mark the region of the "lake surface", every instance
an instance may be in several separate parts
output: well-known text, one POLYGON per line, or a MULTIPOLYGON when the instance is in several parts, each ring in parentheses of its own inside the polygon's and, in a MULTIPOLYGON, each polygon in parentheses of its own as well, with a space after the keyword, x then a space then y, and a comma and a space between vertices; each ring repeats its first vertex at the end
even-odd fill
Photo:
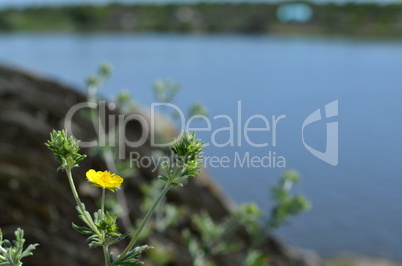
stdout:
MULTIPOLYGON (((192 102, 199 101, 209 108, 212 131, 229 125, 225 119, 212 118, 217 115, 227 115, 234 119, 234 147, 220 147, 208 146, 206 156, 227 156, 233 161, 236 155, 264 157, 274 153, 285 158, 286 168, 299 170, 303 180, 296 190, 306 195, 312 201, 312 210, 295 218, 275 232, 281 239, 295 246, 315 250, 324 255, 332 255, 344 252, 351 252, 402 259, 402 106, 402 41, 374 41, 289 37, 145 35, 126 35, 104 34, 95 35, 15 34, 2 34, 0 38, 0 62, 13 64, 78 87, 84 88, 84 78, 95 72, 99 63, 107 61, 114 66, 114 74, 102 89, 102 94, 111 99, 121 89, 130 90, 135 100, 145 106, 155 101, 152 89, 153 81, 160 79, 171 78, 181 83, 183 88, 174 104, 185 110, 192 102), (315 110, 338 99, 339 116, 326 119, 316 122, 305 129, 305 142, 318 150, 325 151, 326 122, 339 121, 339 164, 334 167, 313 156, 304 146, 302 140, 302 123, 315 110), (272 116, 287 116, 276 124, 276 146, 273 146, 273 131, 249 132, 249 138, 255 143, 269 143, 267 147, 257 148, 247 143, 243 132, 236 131, 239 124, 242 128, 248 117, 256 114, 266 117, 272 127, 272 116), (238 101, 241 101, 242 122, 238 123, 238 101), (237 146, 239 137, 242 143, 237 146)), ((276 182, 283 168, 275 167, 236 167, 232 164, 228 167, 207 167, 225 192, 236 202, 257 201, 264 210, 270 210, 268 186, 276 182)), ((227 131, 216 135, 219 143, 225 143, 230 136, 227 131)), ((254 119, 248 127, 264 127, 263 119, 254 119)), ((201 132, 199 136, 210 142, 211 133, 201 132)), ((198 126, 206 126, 199 121, 198 126)))

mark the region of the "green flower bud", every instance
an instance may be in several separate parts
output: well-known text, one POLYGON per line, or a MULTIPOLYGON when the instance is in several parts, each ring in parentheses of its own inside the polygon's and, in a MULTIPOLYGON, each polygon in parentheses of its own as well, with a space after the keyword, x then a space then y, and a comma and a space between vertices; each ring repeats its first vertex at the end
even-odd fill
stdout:
POLYGON ((109 64, 105 63, 100 66, 98 72, 99 70, 99 76, 103 78, 108 78, 111 74, 112 70, 111 72, 111 66, 109 64))
POLYGON ((171 149, 174 155, 174 161, 170 164, 166 164, 162 167, 166 173, 158 178, 177 186, 182 186, 187 182, 188 178, 194 177, 198 175, 200 170, 202 166, 201 160, 203 156, 200 155, 204 147, 204 145, 200 139, 196 139, 195 133, 185 132, 182 138, 176 141, 175 145, 171 149))
POLYGON ((79 141, 72 137, 68 138, 65 130, 57 131, 53 130, 50 135, 50 139, 45 144, 54 154, 56 159, 62 164, 58 169, 64 170, 68 168, 77 167, 82 160, 86 158, 86 155, 82 155, 78 153, 79 149, 79 141))

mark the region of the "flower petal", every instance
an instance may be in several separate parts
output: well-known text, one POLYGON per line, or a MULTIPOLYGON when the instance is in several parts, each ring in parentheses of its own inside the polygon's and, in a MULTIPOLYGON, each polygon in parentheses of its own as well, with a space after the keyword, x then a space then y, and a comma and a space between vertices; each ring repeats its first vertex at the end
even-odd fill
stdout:
POLYGON ((124 180, 124 179, 119 176, 115 174, 112 174, 108 171, 96 171, 92 169, 89 169, 86 174, 88 181, 89 181, 95 186, 110 189, 108 190, 114 191, 119 187, 124 180))

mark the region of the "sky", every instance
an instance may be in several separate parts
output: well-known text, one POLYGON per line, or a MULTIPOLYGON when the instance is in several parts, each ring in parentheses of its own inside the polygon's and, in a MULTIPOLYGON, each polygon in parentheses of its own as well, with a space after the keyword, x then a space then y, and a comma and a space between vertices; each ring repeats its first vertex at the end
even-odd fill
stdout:
MULTIPOLYGON (((61 5, 72 4, 78 4, 82 3, 91 4, 101 4, 113 2, 138 3, 158 3, 179 2, 183 3, 206 2, 286 2, 283 0, 222 0, 206 0, 202 1, 198 0, 0 0, 0 8, 9 7, 20 7, 33 6, 52 5, 56 5, 63 4, 61 5)), ((398 2, 402 2, 402 0, 312 0, 312 2, 324 3, 329 2, 343 3, 344 2, 372 2, 381 3, 398 2)))

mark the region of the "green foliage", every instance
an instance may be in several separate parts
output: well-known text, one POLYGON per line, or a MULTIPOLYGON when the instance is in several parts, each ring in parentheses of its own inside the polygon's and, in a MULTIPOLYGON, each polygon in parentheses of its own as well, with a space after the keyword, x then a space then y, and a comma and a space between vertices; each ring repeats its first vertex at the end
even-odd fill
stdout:
POLYGON ((287 222, 290 216, 293 216, 305 211, 306 211, 310 208, 310 204, 304 196, 300 195, 295 196, 291 194, 291 190, 294 184, 297 184, 300 180, 299 174, 295 171, 289 171, 284 172, 282 176, 277 185, 276 185, 271 188, 272 198, 274 202, 274 206, 271 211, 271 216, 268 222, 268 226, 271 228, 276 228, 282 224, 287 222))
MULTIPOLYGON (((100 246, 104 249, 105 265, 139 265, 143 263, 139 260, 140 254, 151 248, 146 245, 137 247, 133 246, 159 203, 172 186, 181 185, 189 178, 198 175, 201 165, 199 161, 203 158, 200 154, 202 151, 203 145, 200 140, 195 138, 195 134, 191 133, 185 132, 183 138, 177 141, 172 150, 176 157, 175 166, 167 167, 169 174, 164 188, 159 194, 136 230, 122 235, 118 231, 116 220, 118 215, 112 215, 104 211, 105 197, 105 187, 102 191, 102 196, 101 209, 94 213, 94 218, 86 211, 85 206, 81 201, 75 187, 72 177, 71 168, 76 166, 85 156, 78 154, 78 141, 71 137, 68 139, 65 131, 52 131, 51 138, 46 144, 54 153, 56 158, 62 165, 62 169, 66 171, 72 191, 77 203, 77 210, 79 214, 79 218, 84 222, 85 226, 72 225, 75 230, 90 237, 87 238, 90 247, 96 247, 100 246), (132 239, 126 248, 119 256, 115 257, 107 252, 109 246, 116 243, 124 238, 129 235, 132 239)), ((173 222, 173 217, 177 214, 175 208, 166 208, 166 217, 173 222)))
POLYGON ((265 237, 266 233, 260 223, 261 212, 255 203, 246 203, 233 210, 227 217, 220 222, 214 222, 206 211, 194 216, 192 220, 200 238, 193 237, 188 229, 183 234, 187 247, 193 259, 194 265, 214 265, 211 259, 213 256, 224 255, 235 256, 238 264, 247 266, 254 265, 269 265, 267 256, 260 250, 258 246, 265 237), (240 241, 237 233, 241 228, 245 228, 250 235, 251 241, 251 245, 245 245, 240 241))
POLYGON ((194 266, 213 265, 211 261, 209 260, 207 255, 206 255, 202 246, 202 243, 193 236, 189 230, 185 230, 183 233, 183 237, 185 242, 187 246, 187 248, 192 258, 194 266))
MULTIPOLYGON (((155 100, 161 103, 172 103, 178 94, 178 93, 181 89, 181 85, 170 79, 166 79, 167 80, 156 81, 153 86, 154 90, 155 100)), ((164 107, 164 112, 175 120, 180 118, 180 113, 176 110, 175 109, 170 111, 169 112, 170 108, 166 108, 166 106, 162 106, 164 107)))
POLYGON ((148 254, 149 264, 152 265, 168 265, 171 260, 174 259, 174 254, 172 249, 173 248, 168 245, 161 243, 157 241, 154 241, 150 243, 157 248, 152 248, 154 249, 149 250, 148 254))
POLYGON ((112 68, 109 64, 105 63, 104 63, 102 64, 101 64, 98 70, 98 76, 105 80, 106 79, 108 79, 112 73, 112 68))
POLYGON ((98 87, 109 78, 112 72, 112 68, 109 64, 105 63, 103 63, 98 67, 98 72, 95 76, 91 76, 87 77, 86 81, 88 88, 88 100, 89 102, 93 102, 97 99, 98 87))
POLYGON ((277 184, 272 187, 272 197, 274 200, 274 206, 265 228, 263 225, 263 213, 255 203, 246 203, 231 211, 230 215, 220 222, 214 222, 210 216, 204 211, 199 215, 194 216, 192 220, 200 238, 194 237, 187 229, 183 235, 188 249, 193 259, 194 265, 214 265, 211 259, 213 256, 222 255, 234 254, 239 251, 241 251, 237 258, 239 265, 252 266, 269 265, 269 259, 260 248, 265 239, 268 232, 286 222, 291 217, 309 209, 309 202, 302 195, 293 196, 291 193, 292 186, 300 181, 299 174, 295 171, 285 171, 277 184), (240 228, 244 228, 247 232, 250 239, 249 245, 245 246, 241 245, 236 238, 236 233, 240 228))
MULTIPOLYGON (((146 236, 144 233, 143 237, 147 237, 155 231, 159 232, 163 232, 168 228, 176 224, 181 216, 181 212, 179 208, 174 205, 167 203, 163 199, 155 211, 155 218, 153 222, 149 227, 146 236)), ((143 192, 144 196, 140 206, 142 211, 145 212, 151 207, 154 200, 158 195, 159 191, 163 190, 164 183, 159 180, 154 180, 150 185, 146 184, 140 187, 142 192, 143 192)))
POLYGON ((253 203, 244 203, 237 209, 233 211, 232 210, 232 215, 235 219, 239 221, 240 224, 247 225, 253 225, 258 219, 258 218, 262 216, 262 213, 257 204, 253 203))
POLYGON ((0 229, 0 265, 5 266, 18 266, 22 265, 21 259, 25 257, 33 255, 32 251, 34 250, 38 244, 30 244, 25 250, 23 246, 25 242, 24 236, 24 232, 22 229, 18 228, 15 232, 16 239, 11 243, 9 240, 3 239, 2 231, 0 229))
POLYGON ((171 164, 165 163, 163 167, 162 167, 165 173, 159 176, 160 179, 165 181, 175 186, 183 186, 188 180, 188 178, 194 177, 198 175, 202 165, 201 161, 202 157, 201 153, 205 145, 200 141, 202 140, 196 139, 195 133, 184 132, 184 133, 181 139, 177 140, 173 147, 171 149, 174 155, 174 160, 171 164))
POLYGON ((299 23, 282 23, 277 19, 276 12, 281 3, 210 3, 155 5, 149 4, 135 4, 131 5, 113 4, 102 6, 79 5, 60 8, 43 7, 39 8, 0 10, 0 31, 60 31, 69 32, 73 31, 82 32, 94 31, 161 32, 184 32, 197 33, 202 32, 217 33, 267 33, 320 34, 338 34, 353 36, 386 36, 390 37, 401 36, 400 25, 402 21, 402 4, 364 3, 326 4, 308 3, 313 12, 311 20, 301 26, 299 23))
POLYGON ((267 256, 262 252, 258 250, 250 250, 247 255, 242 265, 247 266, 256 266, 269 265, 269 260, 267 256))
POLYGON ((189 117, 198 116, 208 116, 208 109, 201 103, 200 102, 196 102, 190 106, 189 113, 189 117))
MULTIPOLYGON (((115 262, 115 265, 139 265, 142 263, 138 258, 141 253, 149 248, 146 246, 134 248, 130 247, 119 259, 115 260, 111 254, 108 254, 108 247, 111 245, 116 243, 130 234, 121 235, 117 230, 118 228, 116 223, 117 215, 111 215, 107 212, 104 211, 105 197, 105 187, 102 191, 102 196, 101 209, 94 213, 94 218, 86 211, 85 206, 81 201, 77 192, 73 179, 72 180, 71 168, 78 166, 78 164, 86 156, 78 154, 79 149, 77 140, 72 137, 68 138, 65 131, 53 131, 51 134, 51 138, 45 145, 52 150, 57 160, 62 164, 61 168, 65 171, 69 180, 71 189, 74 197, 77 203, 77 210, 79 214, 79 218, 84 222, 85 226, 72 225, 74 229, 81 233, 89 236, 87 239, 90 247, 96 247, 100 246, 104 249, 105 265, 111 265, 111 262, 115 262)), ((106 75, 107 71, 103 70, 102 75, 106 75)))
POLYGON ((265 238, 266 234, 261 224, 261 219, 263 215, 262 211, 261 211, 256 203, 245 203, 240 206, 231 212, 231 217, 240 225, 244 227, 250 236, 252 243, 256 245, 265 238))
POLYGON ((89 213, 85 210, 85 206, 81 202, 81 206, 77 206, 77 210, 79 214, 79 218, 88 226, 78 226, 73 223, 72 226, 75 230, 81 233, 86 235, 90 235, 87 240, 89 242, 89 246, 92 247, 102 246, 105 242, 105 240, 103 236, 99 231, 94 228, 94 222, 92 218, 89 213))
POLYGON ((121 91, 123 92, 119 92, 116 99, 116 103, 119 109, 119 112, 122 114, 126 115, 130 114, 133 109, 137 107, 137 105, 133 100, 129 92, 125 91, 121 91))
POLYGON ((67 132, 64 130, 59 131, 53 130, 50 135, 50 139, 45 145, 54 153, 55 157, 62 165, 57 169, 61 170, 65 170, 67 168, 78 167, 78 165, 82 160, 86 158, 86 155, 82 155, 77 152, 80 150, 79 145, 79 141, 73 137, 67 138, 67 132))
POLYGON ((144 264, 143 263, 140 259, 139 261, 139 256, 144 252, 148 250, 153 247, 147 245, 144 245, 136 247, 135 248, 131 250, 121 258, 119 256, 119 261, 111 255, 110 258, 111 265, 121 266, 126 265, 135 266, 144 264))
POLYGON ((154 90, 155 96, 158 101, 162 103, 168 103, 173 102, 173 101, 177 95, 181 88, 181 84, 177 83, 170 79, 167 79, 162 81, 158 81, 154 83, 154 90))
MULTIPOLYGON (((177 186, 183 186, 189 179, 198 175, 202 166, 202 153, 204 145, 195 133, 185 132, 175 142, 171 149, 171 160, 162 163, 162 172, 158 177, 165 182, 157 180, 150 185, 144 185, 141 189, 145 196, 140 208, 146 215, 137 222, 134 229, 124 234, 118 233, 117 217, 104 210, 105 204, 105 189, 102 190, 101 209, 96 211, 92 217, 81 201, 77 192, 72 178, 71 169, 77 166, 86 156, 79 154, 79 141, 72 137, 68 138, 66 131, 53 131, 50 135, 50 140, 45 144, 54 154, 56 158, 61 164, 59 168, 66 172, 69 180, 72 192, 77 203, 77 211, 84 226, 72 225, 75 230, 88 236, 89 247, 102 247, 104 252, 105 265, 142 265, 141 254, 152 247, 147 245, 135 246, 138 240, 143 240, 156 231, 162 233, 179 221, 182 211, 177 207, 164 201, 164 197, 171 188, 177 186), (132 239, 120 255, 115 256, 108 250, 110 246, 127 237, 132 239), (151 219, 152 214, 155 218, 151 219)), ((265 239, 266 233, 287 221, 290 216, 299 214, 309 208, 309 202, 301 195, 292 196, 291 191, 293 185, 299 182, 300 178, 296 171, 287 171, 282 176, 277 185, 273 186, 271 190, 274 204, 270 217, 264 228, 262 221, 263 214, 256 204, 252 203, 245 204, 234 210, 225 218, 221 221, 214 221, 205 211, 193 216, 192 221, 194 232, 187 229, 182 236, 195 265, 214 265, 214 256, 235 256, 235 260, 241 265, 250 266, 269 265, 268 258, 261 249, 261 245, 265 239), (238 231, 246 229, 250 240, 246 245, 238 240, 238 231)), ((127 162, 116 160, 114 147, 105 146, 96 150, 102 155, 108 167, 129 177, 133 170, 127 162)), ((88 80, 88 101, 97 103, 98 86, 110 76, 111 67, 105 64, 99 68, 98 74, 88 80)), ((154 85, 158 101, 169 102, 174 99, 179 89, 178 85, 170 81, 154 85)), ((168 263, 171 258, 168 249, 159 248, 150 254, 149 259, 156 264, 168 263)), ((131 98, 126 92, 118 96, 119 111, 128 114, 133 106, 131 98)), ((190 108, 190 115, 206 115, 207 111, 201 104, 197 103, 190 108)), ((99 118, 97 112, 92 112, 90 118, 96 128, 99 118)), ((108 203, 118 202, 109 198, 108 203)), ((124 211, 118 212, 128 216, 124 211)), ((119 202, 119 206, 124 209, 119 202)))
POLYGON ((118 232, 117 220, 117 215, 110 215, 107 211, 104 213, 100 210, 94 213, 93 222, 98 230, 96 233, 92 228, 91 230, 91 223, 87 222, 86 217, 90 215, 87 211, 86 216, 82 213, 81 209, 86 209, 77 207, 78 212, 80 213, 79 217, 87 226, 78 226, 73 223, 72 226, 75 230, 81 233, 81 234, 90 235, 87 239, 89 243, 89 247, 108 246, 117 242, 121 240, 127 236, 121 237, 121 233, 118 232))
POLYGON ((238 250, 243 246, 238 242, 228 241, 231 235, 239 226, 231 219, 226 219, 220 223, 215 223, 211 218, 206 212, 203 212, 199 215, 195 215, 192 220, 196 227, 199 231, 201 240, 201 246, 206 254, 210 255, 223 254, 227 254, 238 250))

